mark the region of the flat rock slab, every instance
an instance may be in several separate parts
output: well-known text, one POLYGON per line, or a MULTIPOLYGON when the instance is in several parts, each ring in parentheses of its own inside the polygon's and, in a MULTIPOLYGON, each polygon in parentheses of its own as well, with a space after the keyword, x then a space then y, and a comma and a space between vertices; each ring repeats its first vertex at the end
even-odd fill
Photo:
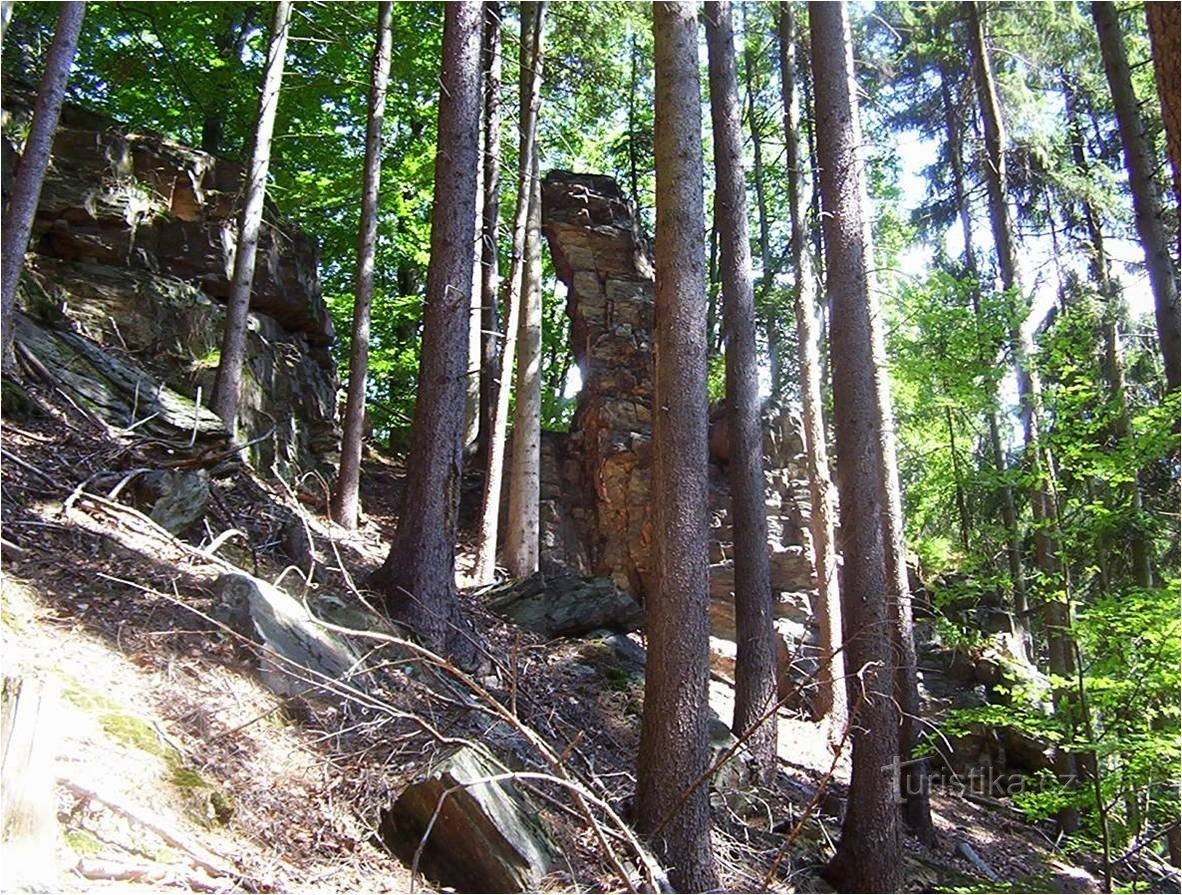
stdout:
POLYGON ((510 772, 482 746, 470 745, 457 748, 435 763, 427 774, 406 788, 390 808, 382 813, 381 832, 386 844, 410 867, 422 843, 418 870, 438 883, 461 892, 536 892, 555 862, 557 852, 534 807, 510 780, 489 780, 510 772))
POLYGON ((489 595, 488 608, 505 619, 534 631, 548 639, 561 636, 581 636, 601 628, 625 633, 637 629, 643 624, 643 611, 634 598, 606 578, 586 578, 574 573, 550 575, 539 573, 494 591, 489 595))
POLYGON ((242 635, 265 646, 270 652, 262 657, 261 668, 263 681, 269 689, 284 697, 301 695, 316 683, 325 679, 362 683, 363 664, 345 640, 325 628, 300 601, 273 585, 242 572, 231 572, 221 576, 216 583, 221 602, 215 614, 242 635))

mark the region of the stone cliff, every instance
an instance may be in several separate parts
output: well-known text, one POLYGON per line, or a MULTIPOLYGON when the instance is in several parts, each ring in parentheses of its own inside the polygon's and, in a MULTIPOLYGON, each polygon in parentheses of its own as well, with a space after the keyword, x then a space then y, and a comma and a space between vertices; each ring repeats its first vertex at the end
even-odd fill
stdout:
MULTIPOLYGON (((611 576, 619 586, 642 598, 651 585, 650 469, 651 465, 652 341, 654 273, 648 245, 639 229, 630 203, 612 178, 552 170, 543 181, 543 227, 558 275, 566 285, 573 351, 584 382, 569 435, 550 435, 543 442, 543 564, 571 566, 583 572, 611 576)), ((771 411, 765 416, 765 456, 770 560, 778 629, 787 655, 807 665, 809 646, 815 642, 811 605, 815 587, 808 530, 808 494, 799 421, 786 413, 771 411)), ((728 454, 726 430, 720 406, 711 413, 711 552, 710 583, 712 628, 716 654, 734 653, 733 560, 730 497, 726 476, 728 454)))
MULTIPOLYGON (((199 391, 208 400, 215 376, 236 239, 236 221, 242 166, 149 134, 136 133, 107 119, 68 105, 63 111, 31 238, 22 295, 29 320, 76 332, 141 365, 158 383, 192 399, 199 391)), ((337 376, 329 348, 335 334, 319 286, 315 241, 282 222, 269 208, 261 236, 251 304, 240 425, 243 440, 260 440, 251 447, 253 462, 265 473, 274 462, 285 472, 333 467, 339 439, 336 415, 337 376)), ((5 89, 3 115, 3 188, 6 196, 29 115, 32 96, 17 89, 5 89)))

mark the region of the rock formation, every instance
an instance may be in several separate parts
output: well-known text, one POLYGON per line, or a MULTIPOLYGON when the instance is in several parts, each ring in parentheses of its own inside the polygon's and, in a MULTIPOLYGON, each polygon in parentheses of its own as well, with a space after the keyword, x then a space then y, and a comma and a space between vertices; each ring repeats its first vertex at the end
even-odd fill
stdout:
MULTIPOLYGON (((237 199, 243 169, 237 164, 151 135, 135 133, 80 109, 66 106, 63 111, 30 242, 26 276, 47 307, 26 307, 32 316, 65 325, 103 345, 128 353, 163 383, 184 395, 209 397, 216 369, 235 246, 237 199)), ((331 466, 338 446, 335 367, 328 348, 335 334, 320 293, 315 242, 270 215, 262 231, 252 299, 241 426, 247 440, 272 433, 252 447, 254 464, 264 472, 277 462, 282 471, 331 466)), ((20 148, 20 132, 29 115, 31 96, 18 88, 5 90, 3 114, 3 190, 7 193, 20 148)))
MULTIPOLYGON (((566 565, 586 574, 605 575, 642 600, 651 584, 650 488, 652 383, 653 268, 647 243, 639 229, 631 203, 611 177, 551 171, 543 181, 543 226, 557 273, 566 286, 572 348, 584 382, 568 436, 550 436, 543 443, 543 568, 566 565)), ((813 642, 812 607, 814 580, 808 531, 808 494, 799 421, 788 414, 770 410, 765 419, 765 458, 772 581, 777 601, 777 626, 793 659, 804 656, 800 646, 813 642)), ((730 499, 726 478, 728 440, 720 407, 711 414, 711 566, 712 630, 718 652, 734 651, 733 566, 730 499)))

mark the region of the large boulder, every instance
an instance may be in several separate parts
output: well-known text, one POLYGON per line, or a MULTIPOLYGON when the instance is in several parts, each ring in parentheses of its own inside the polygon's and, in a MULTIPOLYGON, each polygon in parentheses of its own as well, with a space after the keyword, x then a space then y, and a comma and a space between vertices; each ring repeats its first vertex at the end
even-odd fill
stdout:
POLYGON ((341 681, 359 684, 364 682, 364 664, 357 653, 346 640, 324 627, 303 602, 267 582, 242 572, 230 572, 221 576, 216 583, 220 601, 214 615, 243 636, 266 647, 260 658, 260 670, 263 681, 269 689, 284 697, 300 696, 322 683, 341 681))
POLYGON ((390 808, 382 811, 381 834, 388 847, 410 866, 418 854, 418 869, 436 882, 460 892, 539 892, 543 878, 555 863, 557 852, 534 806, 509 778, 509 770, 482 746, 474 744, 453 749, 431 764, 429 770, 404 790, 390 808))

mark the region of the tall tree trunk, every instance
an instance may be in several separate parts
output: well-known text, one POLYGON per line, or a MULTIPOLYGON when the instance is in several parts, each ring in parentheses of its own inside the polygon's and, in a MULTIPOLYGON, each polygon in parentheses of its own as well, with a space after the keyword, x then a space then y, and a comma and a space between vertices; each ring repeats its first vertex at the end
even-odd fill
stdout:
POLYGON ((521 10, 521 76, 520 91, 521 127, 519 151, 518 192, 513 235, 513 248, 510 265, 505 336, 501 357, 498 393, 486 467, 474 580, 481 583, 492 581, 495 575, 496 554, 511 380, 514 369, 518 324, 522 298, 522 275, 531 191, 530 184, 541 86, 544 21, 547 2, 523 3, 521 10))
POLYGON ((1155 165, 1132 85, 1129 66, 1114 4, 1110 2, 1093 2, 1092 13, 1099 37, 1101 55, 1115 110, 1132 194, 1136 228, 1145 254, 1147 270, 1154 299, 1158 335, 1164 361, 1166 382, 1169 390, 1177 390, 1182 375, 1180 345, 1182 334, 1179 311, 1179 293, 1177 271, 1171 256, 1157 193, 1153 178, 1155 165))
MULTIPOLYGON (((769 219, 766 194, 762 146, 763 140, 757 114, 754 65, 756 60, 750 46, 746 45, 743 53, 745 86, 747 94, 747 116, 752 138, 753 154, 753 170, 758 222, 758 241, 761 269, 760 284, 756 304, 757 311, 764 319, 771 377, 771 395, 777 400, 783 392, 783 361, 780 340, 778 313, 769 303, 774 277, 770 248, 769 219)), ((746 29, 746 7, 743 7, 744 32, 746 29)))
MULTIPOLYGON (((1022 631, 1023 644, 1029 656, 1029 608, 1022 559, 1021 538, 1013 489, 1006 475, 1007 463, 1002 443, 997 407, 998 395, 994 392, 987 415, 988 445, 994 471, 1001 482, 999 486, 1002 520, 1006 533, 1006 554, 1013 600, 1012 605, 1022 631)), ((963 134, 948 84, 948 73, 941 67, 941 96, 957 212, 964 242, 965 273, 972 281, 971 297, 975 323, 979 333, 982 320, 980 301, 980 279, 974 247, 972 216, 966 186, 966 175, 962 156, 963 134)), ((978 344, 979 360, 993 363, 993 358, 984 358, 982 347, 978 344)))
POLYGON ((452 655, 459 662, 471 665, 476 654, 459 610, 455 587, 455 533, 462 462, 467 334, 475 233, 480 106, 480 48, 483 11, 480 1, 445 3, 441 82, 430 259, 428 268, 417 400, 399 522, 389 555, 372 582, 383 594, 387 612, 408 625, 426 646, 452 655))
MULTIPOLYGON (((968 11, 975 78, 983 126, 986 155, 985 176, 989 202, 989 214, 1002 289, 1008 292, 1020 290, 1007 197, 1007 176, 1004 150, 1005 132, 986 43, 984 26, 979 2, 969 2, 968 11)), ((1029 361, 1026 343, 1018 325, 1013 325, 1009 335, 1010 349, 1014 360, 1027 451, 1033 474, 1030 497, 1034 527, 1036 565, 1048 581, 1057 577, 1054 533, 1056 513, 1047 481, 1054 468, 1044 454, 1040 436, 1041 390, 1038 374, 1029 361)), ((1050 672, 1064 681, 1074 680, 1073 651, 1070 630, 1070 605, 1050 596, 1044 600, 1044 624, 1046 631, 1050 672)), ((1076 756, 1058 748, 1055 754, 1055 771, 1066 784, 1078 780, 1076 756)), ((1056 713, 1068 724, 1074 724, 1073 700, 1068 687, 1056 694, 1056 713)), ((1058 813, 1057 820, 1061 830, 1070 834, 1079 826, 1078 810, 1066 808, 1058 813)))
POLYGON ((1156 81, 1167 145, 1167 153, 1171 164, 1175 199, 1179 200, 1180 131, 1182 127, 1182 86, 1179 72, 1182 65, 1182 7, 1173 0, 1166 2, 1153 1, 1144 3, 1156 81))
POLYGON ((726 393, 730 443, 729 479, 734 527, 734 598, 737 642, 733 731, 740 737, 753 730, 747 741, 763 779, 770 782, 777 768, 778 721, 774 713, 766 717, 777 698, 775 634, 767 543, 767 525, 753 284, 746 212, 741 123, 730 1, 707 2, 705 16, 714 147, 716 225, 719 235, 726 360, 726 393))
POLYGON ((63 2, 60 7, 55 31, 34 105, 32 122, 13 181, 8 206, 3 216, 3 248, 0 258, 0 361, 5 373, 12 370, 15 298, 44 178, 50 159, 55 132, 86 9, 85 2, 63 2))
POLYGON ((483 131, 481 266, 481 352, 479 424, 474 462, 479 469, 486 466, 491 435, 495 420, 499 350, 499 327, 498 296, 500 283, 499 264, 501 129, 500 121, 502 52, 501 47, 501 5, 495 0, 485 3, 483 33, 483 72, 484 88, 483 131))
MULTIPOLYGON (((465 452, 471 447, 478 450, 480 420, 481 376, 483 351, 482 336, 482 299, 483 295, 482 276, 483 268, 482 249, 473 252, 473 276, 469 310, 468 355, 465 381, 466 391, 464 438, 465 452)), ((477 193, 477 242, 482 245, 483 198, 482 194, 484 156, 482 146, 478 146, 477 193)), ((479 132, 483 140, 483 129, 479 132)))
POLYGON ((638 827, 644 834, 660 830, 653 843, 678 892, 713 890, 718 884, 711 843, 711 822, 707 788, 699 784, 708 766, 708 708, 707 443, 703 173, 696 2, 660 2, 654 4, 656 224, 655 236, 653 488, 655 588, 646 597, 646 622, 649 647, 637 777, 638 827), (695 786, 683 802, 682 793, 695 786))
POLYGON ((818 673, 814 712, 818 717, 829 719, 831 730, 839 735, 847 719, 847 704, 844 680, 845 656, 839 649, 841 642, 840 588, 837 575, 834 506, 825 433, 813 274, 805 229, 806 204, 802 187, 803 167, 799 149, 799 115, 795 98, 795 20, 791 2, 780 0, 778 29, 791 232, 790 248, 804 434, 812 511, 810 521, 818 586, 816 616, 822 665, 818 673))
MULTIPOLYGON (((1104 355, 1101 367, 1116 414, 1114 434, 1121 444, 1131 444, 1132 434, 1131 414, 1126 389, 1124 361, 1120 346, 1119 326, 1123 315, 1119 284, 1111 278, 1100 215, 1085 194, 1082 204, 1082 214, 1091 247, 1090 273, 1103 300, 1103 325, 1104 355)), ((1128 487, 1128 495, 1135 522, 1128 530, 1131 564, 1137 585, 1146 588, 1153 587, 1152 549, 1139 521, 1144 508, 1140 470, 1135 470, 1128 487)), ((1065 73, 1061 78, 1073 161, 1077 172, 1087 181, 1092 178, 1077 102, 1077 89, 1065 73)), ((1106 569, 1107 563, 1102 561, 1101 567, 1106 569)))
POLYGON ((538 150, 535 140, 531 170, 529 207, 521 288, 522 304, 519 322, 519 346, 515 390, 516 397, 509 488, 508 516, 504 550, 506 567, 512 577, 525 577, 538 570, 539 553, 542 309, 541 202, 538 150))
POLYGON ((866 188, 859 150, 862 140, 857 112, 848 13, 844 4, 810 4, 811 60, 816 98, 817 159, 821 182, 828 289, 832 306, 831 346, 838 481, 844 556, 843 617, 853 729, 853 754, 849 798, 837 853, 825 872, 830 881, 845 891, 898 892, 902 884, 898 789, 884 769, 898 765, 899 717, 893 694, 891 627, 886 597, 889 585, 883 515, 888 512, 882 479, 884 438, 878 380, 886 374, 878 365, 869 279, 870 257, 866 188))
POLYGON ((231 435, 235 433, 241 389, 247 325, 260 227, 262 220, 273 133, 284 67, 292 5, 291 0, 277 0, 260 96, 252 157, 245 187, 245 200, 239 222, 234 263, 218 369, 211 404, 212 409, 222 420, 231 435))
POLYGON ((374 285, 374 264, 381 165, 381 136, 391 61, 393 4, 386 0, 379 3, 377 29, 371 64, 371 77, 358 244, 348 386, 339 471, 331 508, 332 517, 347 530, 357 526, 359 482, 364 423, 371 308, 374 285))

